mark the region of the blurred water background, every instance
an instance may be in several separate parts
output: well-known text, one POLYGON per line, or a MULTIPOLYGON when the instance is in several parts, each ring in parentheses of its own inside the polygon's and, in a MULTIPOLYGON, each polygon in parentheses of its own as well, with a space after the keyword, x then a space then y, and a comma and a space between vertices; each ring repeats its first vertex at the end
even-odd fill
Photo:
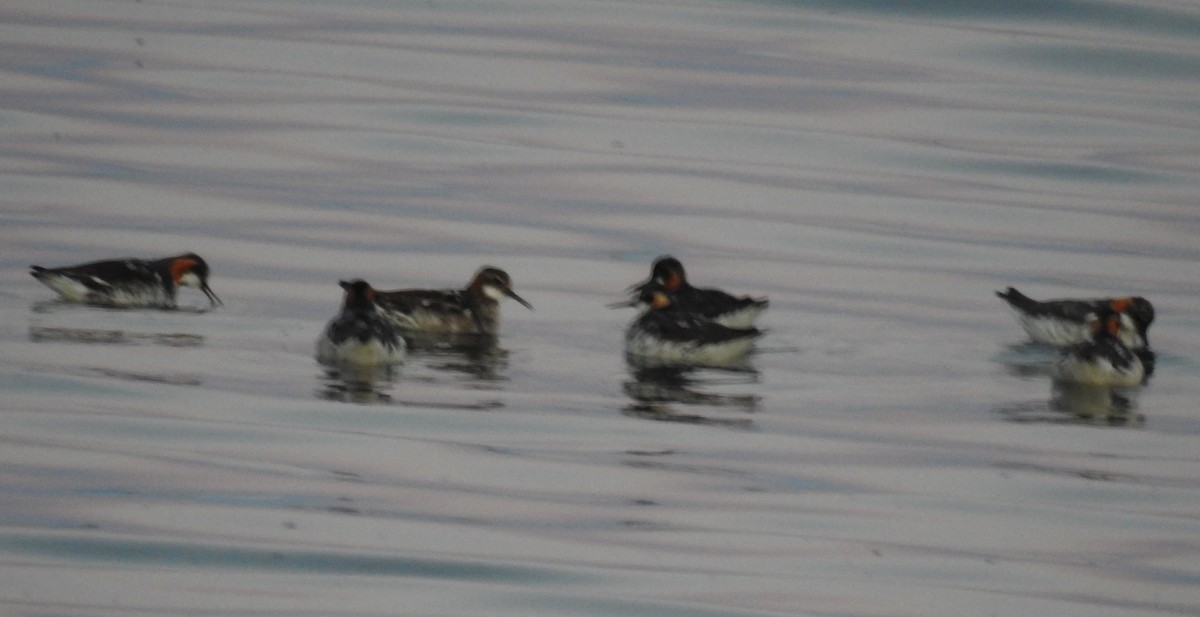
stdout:
MULTIPOLYGON (((1200 614, 1200 239, 1200 5, 1169 0, 1003 2, 604 0, 7 0, 0 13, 0 614, 25 617, 165 615, 710 616, 1162 616, 1200 614), (340 303, 339 278, 362 277, 381 288, 462 286, 483 263, 505 268, 535 312, 507 302, 499 346, 484 353, 414 352, 394 377, 361 390, 329 377, 313 360, 313 340, 340 303), (632 313, 605 308, 663 252, 681 257, 695 283, 771 297, 764 338, 746 371, 691 371, 660 380, 629 369, 622 356, 622 333, 632 313), (995 292, 1010 284, 1037 298, 1143 294, 1159 309, 1150 338, 1160 357, 1150 382, 1134 392, 1081 392, 1055 387, 1047 375, 1054 353, 1031 345, 995 292), (158 257, 191 250, 206 257, 225 306, 213 311, 108 310, 62 304, 26 273, 29 264, 54 266, 119 256, 158 257)), ((182 290, 184 308, 206 309, 202 293, 182 290)))

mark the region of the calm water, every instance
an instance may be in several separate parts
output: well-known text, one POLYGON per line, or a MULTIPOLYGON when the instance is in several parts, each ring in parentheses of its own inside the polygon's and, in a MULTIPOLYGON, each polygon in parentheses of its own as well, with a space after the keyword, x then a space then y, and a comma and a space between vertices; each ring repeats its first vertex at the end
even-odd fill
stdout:
MULTIPOLYGON (((0 9, 0 340, 0 614, 18 616, 239 615, 548 615, 1126 616, 1200 614, 1200 209, 1200 9, 1188 2, 761 2, 520 0, 238 2, 9 0, 0 9), (504 267, 536 312, 508 302, 500 347, 478 354, 415 352, 397 374, 363 389, 327 376, 312 358, 314 338, 340 302, 337 279, 359 275, 380 287, 459 286, 483 263, 504 267), (761 348, 746 371, 700 371, 657 380, 627 369, 620 350, 629 313, 604 308, 666 252, 681 257, 696 282, 771 297, 761 348), (1145 388, 1120 395, 1055 389, 1046 374, 1054 355, 1031 346, 993 291, 1012 284, 1038 298, 1138 293, 1156 302, 1157 371, 1145 388), (27 274, 27 264, 58 265, 125 255, 156 257, 191 250, 208 258, 225 306, 215 311, 120 311, 63 305, 27 274)), ((204 295, 187 289, 181 303, 203 310, 204 295)))

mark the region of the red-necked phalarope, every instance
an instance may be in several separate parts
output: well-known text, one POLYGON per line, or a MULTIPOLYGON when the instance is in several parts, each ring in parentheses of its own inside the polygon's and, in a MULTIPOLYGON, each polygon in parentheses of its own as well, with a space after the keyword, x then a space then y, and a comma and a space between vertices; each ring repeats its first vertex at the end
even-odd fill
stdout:
POLYGON ((499 300, 508 296, 532 311, 532 306, 513 291, 509 274, 493 266, 480 269, 466 288, 441 290, 409 289, 378 292, 376 300, 384 314, 400 329, 409 332, 436 335, 456 335, 471 334, 496 335, 499 325, 499 300))
POLYGON ((647 281, 630 286, 629 291, 639 293, 656 285, 671 295, 678 309, 731 328, 750 328, 768 304, 767 298, 737 297, 718 289, 693 287, 688 281, 680 260, 665 254, 655 260, 650 277, 647 281))
POLYGON ((405 352, 405 344, 402 338, 398 337, 390 321, 381 315, 375 304, 376 291, 362 279, 349 282, 342 281, 338 284, 345 290, 344 302, 340 314, 330 321, 316 343, 316 358, 323 364, 335 366, 350 365, 357 367, 380 367, 402 362, 405 352))
POLYGON ((1154 320, 1155 312, 1150 302, 1141 297, 1129 297, 1082 300, 1064 299, 1039 302, 1024 295, 1011 286, 1004 291, 995 293, 1012 307, 1020 324, 1033 341, 1061 347, 1089 340, 1091 336, 1090 323, 1098 312, 1107 308, 1118 314, 1120 325, 1118 337, 1125 345, 1135 350, 1148 348, 1148 329, 1154 320))
POLYGON ((645 308, 644 312, 630 324, 625 337, 625 351, 632 364, 662 366, 707 366, 718 367, 735 365, 749 353, 762 332, 755 328, 731 328, 674 307, 672 296, 661 289, 649 287, 642 291, 638 298, 626 304, 645 308))
POLYGON ((1120 314, 1110 308, 1101 308, 1089 326, 1092 332, 1090 340, 1067 347, 1057 364, 1055 377, 1059 381, 1091 386, 1118 387, 1135 386, 1142 382, 1146 374, 1145 368, 1140 358, 1118 339, 1121 323, 1120 314))
POLYGON ((213 307, 222 302, 209 287, 207 281, 209 270, 207 263, 194 252, 155 260, 145 260, 132 258, 98 261, 72 266, 56 268, 31 267, 31 275, 69 301, 111 306, 133 307, 144 306, 172 308, 176 305, 177 288, 183 286, 198 288, 204 292, 213 307))

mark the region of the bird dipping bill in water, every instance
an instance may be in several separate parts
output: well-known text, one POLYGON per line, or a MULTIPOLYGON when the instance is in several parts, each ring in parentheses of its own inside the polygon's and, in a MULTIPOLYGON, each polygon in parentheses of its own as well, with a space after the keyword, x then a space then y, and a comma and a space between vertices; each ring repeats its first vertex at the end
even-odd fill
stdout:
POLYGON ((222 302, 208 286, 209 267, 201 257, 194 253, 187 253, 182 255, 152 260, 129 258, 98 261, 72 266, 53 268, 30 266, 32 276, 61 295, 67 301, 119 307, 150 307, 175 308, 178 287, 195 287, 204 292, 213 307, 222 302))

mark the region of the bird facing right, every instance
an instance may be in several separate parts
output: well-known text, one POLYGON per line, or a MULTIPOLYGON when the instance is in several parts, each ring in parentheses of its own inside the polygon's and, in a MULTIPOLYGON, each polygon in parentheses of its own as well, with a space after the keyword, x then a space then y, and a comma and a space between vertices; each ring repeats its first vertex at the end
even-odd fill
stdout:
POLYGON ((1012 287, 1008 287, 1004 292, 997 291, 996 295, 1005 300, 1016 313, 1018 321, 1034 342, 1061 347, 1086 341, 1091 338, 1090 323, 1097 312, 1106 308, 1118 313, 1120 325, 1118 335, 1124 344, 1135 350, 1148 348, 1148 330, 1155 318, 1155 312, 1151 303, 1143 297, 1121 297, 1083 300, 1065 299, 1042 301, 1033 300, 1012 287))
POLYGON ((50 268, 34 265, 30 272, 33 277, 58 293, 67 301, 117 307, 146 307, 175 308, 178 288, 184 286, 195 287, 204 292, 213 307, 222 302, 208 286, 209 269, 206 261, 194 252, 153 260, 130 258, 105 260, 64 267, 50 268))
POLYGON ((499 301, 507 296, 533 311, 532 306, 513 291, 510 277, 504 270, 486 265, 478 271, 467 286, 461 289, 404 289, 378 292, 377 302, 384 314, 403 332, 438 337, 448 337, 460 335, 477 335, 494 336, 498 332, 500 319, 499 301))

